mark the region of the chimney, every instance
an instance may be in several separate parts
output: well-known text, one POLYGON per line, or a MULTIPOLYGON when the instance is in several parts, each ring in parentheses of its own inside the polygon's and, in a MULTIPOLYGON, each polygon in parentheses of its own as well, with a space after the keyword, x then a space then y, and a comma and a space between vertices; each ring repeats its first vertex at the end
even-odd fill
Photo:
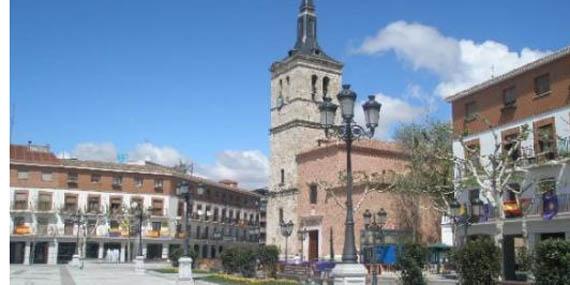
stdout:
POLYGON ((237 188, 238 184, 238 182, 232 180, 226 179, 222 180, 220 180, 219 183, 233 188, 237 188))

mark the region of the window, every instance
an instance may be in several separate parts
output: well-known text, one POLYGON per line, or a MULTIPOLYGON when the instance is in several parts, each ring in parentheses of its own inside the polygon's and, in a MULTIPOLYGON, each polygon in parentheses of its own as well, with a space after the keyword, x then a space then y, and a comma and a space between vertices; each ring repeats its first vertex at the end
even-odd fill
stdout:
POLYGON ((140 188, 143 187, 143 178, 139 177, 135 177, 134 180, 134 184, 136 188, 140 188))
POLYGON ((163 190, 163 180, 161 179, 155 179, 154 181, 154 185, 155 191, 160 192, 164 191, 163 190))
POLYGON ((114 189, 120 189, 122 184, 122 176, 118 175, 116 176, 114 176, 112 180, 112 184, 114 189))
POLYGON ((88 196, 88 212, 93 213, 98 213, 100 209, 100 196, 97 196, 92 195, 88 196))
POLYGON ((200 226, 196 226, 196 237, 197 239, 201 239, 201 228, 200 226))
POLYGON ((14 203, 14 209, 19 210, 23 210, 28 209, 28 192, 24 191, 17 191, 19 192, 15 192, 14 203))
POLYGON ((144 209, 144 203, 143 198, 139 197, 132 197, 131 200, 131 204, 136 203, 138 209, 139 208, 144 209))
POLYGON ((480 159, 479 161, 480 153, 480 147, 479 140, 477 139, 465 143, 466 148, 465 151, 465 156, 466 160, 470 160, 476 168, 480 167, 480 159))
POLYGON ((310 188, 310 203, 313 204, 317 204, 317 185, 311 185, 310 188))
POLYGON ((316 75, 312 75, 311 78, 311 95, 313 102, 315 99, 315 98, 317 91, 317 85, 318 77, 316 75))
POLYGON ((91 183, 100 183, 101 179, 101 175, 99 174, 91 174, 91 183))
POLYGON ((88 235, 94 235, 96 234, 96 230, 97 220, 93 219, 89 219, 87 222, 87 231, 88 235))
POLYGON ((43 211, 47 211, 51 210, 52 200, 52 194, 48 192, 41 192, 39 193, 38 202, 38 210, 43 211))
POLYGON ((64 235, 73 235, 74 225, 74 224, 73 220, 69 220, 69 219, 64 221, 64 235))
POLYGON ((118 213, 121 211, 122 205, 122 197, 118 197, 118 196, 116 197, 111 197, 110 200, 110 204, 111 212, 114 213, 118 213))
MULTIPOLYGON (((503 149, 504 153, 508 155, 512 148, 516 145, 519 134, 517 133, 512 133, 514 134, 505 135, 503 138, 503 149)), ((520 157, 521 153, 521 149, 520 142, 516 150, 513 150, 513 152, 510 156, 510 160, 515 161, 520 157)))
POLYGON ((539 127, 536 134, 537 138, 537 143, 536 147, 537 147, 536 151, 539 156, 543 156, 548 159, 553 159, 555 151, 555 135, 554 128, 553 124, 547 124, 539 127))
POLYGON ((479 200, 480 192, 480 190, 478 189, 472 189, 474 190, 469 190, 468 193, 469 202, 472 203, 478 200, 479 200))
POLYGON ((185 202, 181 201, 179 201, 178 204, 178 208, 177 215, 181 217, 182 216, 184 215, 184 208, 185 202))
POLYGON ((213 217, 213 221, 216 222, 218 221, 218 216, 219 210, 218 208, 214 208, 213 217))
POLYGON ((75 183, 75 185, 78 181, 78 174, 75 172, 72 172, 68 173, 68 180, 67 178, 68 183, 75 183))
POLYGON ((37 234, 42 235, 46 235, 48 232, 48 218, 44 217, 38 217, 37 219, 38 225, 37 230, 37 234))
POLYGON ((207 225, 204 230, 204 234, 203 238, 206 239, 210 238, 209 237, 209 228, 207 225))
POLYGON ((153 231, 157 231, 160 232, 161 228, 161 222, 152 222, 152 229, 153 231))
POLYGON ((222 222, 226 222, 227 221, 226 216, 226 209, 224 209, 226 208, 222 209, 221 214, 221 220, 222 222))
POLYGON ((52 172, 48 171, 42 171, 42 181, 52 181, 53 179, 52 172))
POLYGON ((152 202, 152 215, 157 216, 162 216, 163 214, 163 200, 161 199, 153 199, 152 202))
POLYGON ((538 96, 547 95, 550 91, 550 83, 549 74, 544 74, 540 76, 539 76, 534 79, 534 86, 535 94, 538 96))
POLYGON ((209 219, 209 217, 211 213, 211 206, 209 205, 208 204, 205 208, 205 220, 208 221, 209 219))
POLYGON ((18 171, 18 179, 28 179, 29 175, 27 170, 23 170, 21 169, 19 170, 18 171))
POLYGON ((110 223, 110 228, 113 229, 118 229, 120 226, 119 222, 116 220, 111 220, 110 223))
POLYGON ((515 86, 512 86, 503 90, 503 102, 505 107, 507 107, 514 106, 516 102, 516 97, 515 86))
POLYGON ((64 210, 68 212, 75 212, 77 209, 77 195, 71 194, 65 194, 64 199, 64 210))
POLYGON ((323 87, 323 96, 326 96, 328 93, 329 82, 330 80, 326 75, 323 79, 322 84, 323 84, 322 89, 323 87))
POLYGON ((285 176, 284 169, 281 169, 280 172, 280 185, 284 185, 285 180, 285 176))
POLYGON ((470 121, 474 120, 476 118, 478 110, 477 105, 478 104, 474 101, 473 101, 465 104, 465 120, 470 121))
POLYGON ((279 208, 279 222, 282 223, 284 222, 284 217, 283 208, 279 208))

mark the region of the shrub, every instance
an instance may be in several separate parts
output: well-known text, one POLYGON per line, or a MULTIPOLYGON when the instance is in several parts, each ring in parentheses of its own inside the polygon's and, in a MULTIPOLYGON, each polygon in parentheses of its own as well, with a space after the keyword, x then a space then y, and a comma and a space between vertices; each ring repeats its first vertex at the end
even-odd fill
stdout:
MULTIPOLYGON (((184 255, 184 251, 182 248, 178 248, 173 251, 169 253, 169 260, 170 260, 173 267, 177 267, 179 266, 178 259, 184 255)), ((197 255, 193 250, 189 248, 189 256, 193 259, 193 263, 196 261, 197 255)))
POLYGON ((461 284, 467 285, 476 284, 494 284, 494 279, 498 277, 501 269, 500 264, 501 255, 499 249, 489 237, 485 236, 474 240, 468 241, 466 245, 452 252, 451 256, 451 260, 456 266, 462 282, 461 284))
POLYGON ((570 277, 570 241, 566 240, 554 240, 551 239, 540 242, 535 249, 534 263, 532 268, 536 281, 536 285, 549 284, 568 284, 570 277))
POLYGON ((224 269, 227 273, 240 273, 244 276, 248 277, 254 275, 255 271, 255 258, 256 252, 250 248, 238 247, 226 248, 222 253, 221 258, 224 269))
POLYGON ((256 254, 260 264, 263 268, 263 271, 268 275, 266 276, 275 277, 276 275, 278 262, 279 250, 277 246, 271 245, 264 245, 259 247, 256 254))
POLYGON ((405 243, 398 252, 397 263, 401 270, 401 280, 404 285, 420 285, 427 284, 423 276, 422 270, 425 265, 426 261, 427 253, 427 249, 420 244, 414 243, 405 243))

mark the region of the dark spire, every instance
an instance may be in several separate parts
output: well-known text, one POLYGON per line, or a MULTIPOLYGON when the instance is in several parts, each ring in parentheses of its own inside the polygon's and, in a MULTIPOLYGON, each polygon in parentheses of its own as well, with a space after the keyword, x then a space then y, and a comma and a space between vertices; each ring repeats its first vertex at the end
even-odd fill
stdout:
POLYGON ((300 9, 297 24, 297 39, 294 48, 289 53, 289 55, 293 55, 297 53, 325 58, 333 60, 329 57, 320 49, 317 40, 317 18, 315 12, 315 8, 313 0, 301 0, 300 9))

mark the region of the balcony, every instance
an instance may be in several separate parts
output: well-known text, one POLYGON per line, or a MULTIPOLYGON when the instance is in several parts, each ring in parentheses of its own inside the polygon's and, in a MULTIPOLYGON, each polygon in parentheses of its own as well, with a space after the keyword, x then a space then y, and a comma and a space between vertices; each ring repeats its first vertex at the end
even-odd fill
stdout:
POLYGON ((51 202, 38 202, 37 207, 37 211, 44 212, 48 212, 52 211, 53 207, 51 202))
POLYGON ((27 200, 25 201, 14 201, 10 207, 12 211, 28 211, 31 209, 31 205, 27 200))
POLYGON ((33 233, 32 227, 28 225, 22 224, 24 225, 16 225, 14 228, 13 234, 16 235, 29 235, 33 233))
MULTIPOLYGON (((524 213, 526 213, 526 217, 529 218, 536 219, 537 217, 541 219, 544 214, 544 206, 543 197, 540 195, 533 198, 521 198, 521 206, 517 205, 516 201, 504 201, 503 204, 506 220, 513 220, 521 218, 524 213)), ((563 214, 570 214, 570 194, 564 193, 556 194, 558 205, 557 216, 563 214)), ((481 215, 478 220, 476 217, 473 222, 491 222, 495 220, 496 209, 491 207, 488 209, 488 215, 481 215)))
POLYGON ((161 234, 160 230, 150 230, 146 232, 145 237, 150 238, 160 238, 161 234))

